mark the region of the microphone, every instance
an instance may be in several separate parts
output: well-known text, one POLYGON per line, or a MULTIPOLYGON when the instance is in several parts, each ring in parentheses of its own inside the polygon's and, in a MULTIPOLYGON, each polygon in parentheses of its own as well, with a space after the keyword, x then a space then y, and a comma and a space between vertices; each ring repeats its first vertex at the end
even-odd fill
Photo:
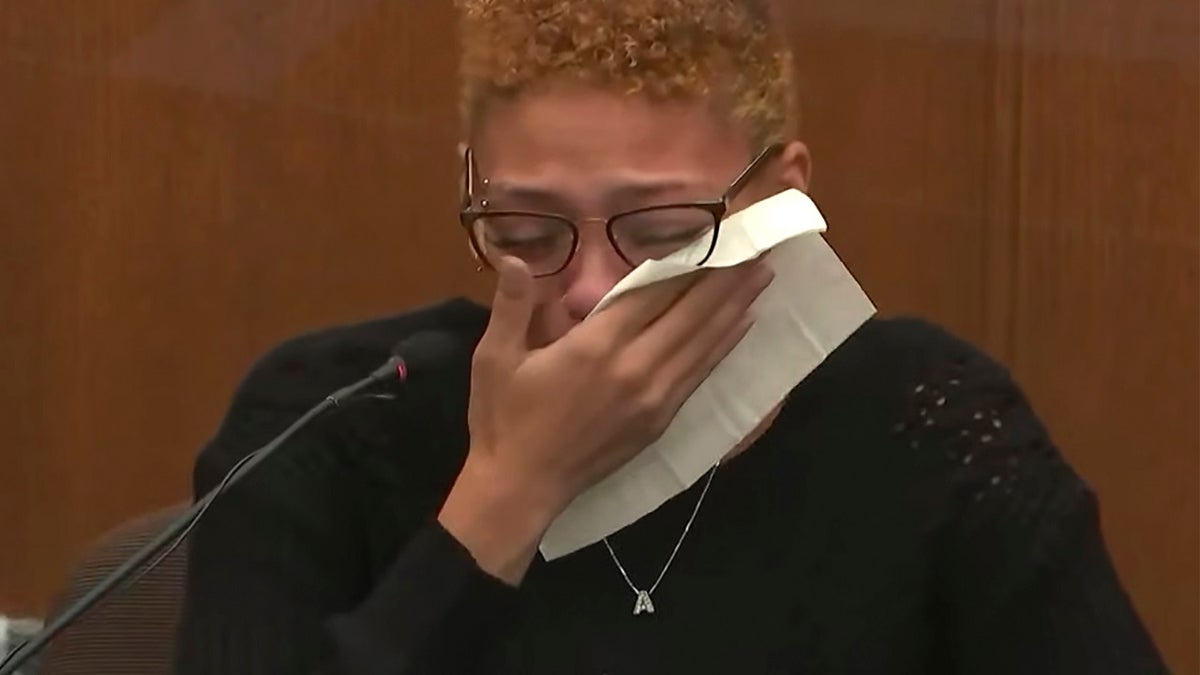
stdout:
POLYGON ((272 440, 244 457, 230 469, 219 484, 195 502, 160 533, 157 537, 135 553, 35 635, 21 644, 0 662, 0 675, 12 675, 32 658, 43 650, 55 637, 116 589, 127 582, 134 583, 164 560, 188 535, 216 498, 269 457, 288 440, 318 416, 351 400, 366 389, 390 381, 405 383, 415 374, 453 355, 460 348, 459 340, 451 334, 439 331, 420 331, 404 339, 393 348, 391 357, 365 377, 332 393, 299 418, 272 440))

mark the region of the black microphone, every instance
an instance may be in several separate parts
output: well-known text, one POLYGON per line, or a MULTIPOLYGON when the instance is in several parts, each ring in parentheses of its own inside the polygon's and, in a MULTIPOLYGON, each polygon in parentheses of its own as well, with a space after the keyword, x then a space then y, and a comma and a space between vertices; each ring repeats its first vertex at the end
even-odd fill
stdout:
POLYGON ((195 502, 160 533, 157 537, 135 553, 29 640, 22 643, 0 662, 0 675, 13 675, 19 668, 44 649, 55 637, 139 571, 133 582, 157 566, 185 539, 216 498, 271 455, 296 433, 318 416, 349 401, 365 390, 390 381, 405 383, 415 374, 452 356, 460 348, 460 341, 453 335, 438 331, 421 331, 403 340, 394 347, 391 357, 367 376, 334 392, 312 408, 271 441, 244 457, 230 469, 219 484, 195 502))

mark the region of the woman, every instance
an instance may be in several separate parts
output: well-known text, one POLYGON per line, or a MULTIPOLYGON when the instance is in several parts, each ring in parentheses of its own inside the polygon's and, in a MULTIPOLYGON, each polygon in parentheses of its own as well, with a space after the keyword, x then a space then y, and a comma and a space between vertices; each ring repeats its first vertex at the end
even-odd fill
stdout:
POLYGON ((475 349, 412 382, 399 399, 370 399, 329 416, 218 501, 194 536, 178 667, 180 673, 793 673, 1160 673, 1164 668, 1113 572, 1098 528, 1095 498, 1061 458, 1003 367, 926 322, 876 319, 865 324, 694 487, 605 541, 549 563, 535 556, 547 524, 579 493, 627 461, 660 434, 681 404, 753 323, 752 302, 773 279, 769 267, 756 263, 700 274, 630 294, 590 319, 589 312, 631 267, 715 232, 719 218, 787 188, 806 190, 810 164, 806 146, 790 137, 794 116, 790 58, 758 3, 729 0, 468 0, 463 4, 464 223, 478 260, 499 272, 491 311, 463 301, 303 338, 280 348, 248 377, 219 435, 200 457, 196 489, 206 492, 230 466, 313 400, 367 371, 402 336, 431 327, 457 334, 475 349))

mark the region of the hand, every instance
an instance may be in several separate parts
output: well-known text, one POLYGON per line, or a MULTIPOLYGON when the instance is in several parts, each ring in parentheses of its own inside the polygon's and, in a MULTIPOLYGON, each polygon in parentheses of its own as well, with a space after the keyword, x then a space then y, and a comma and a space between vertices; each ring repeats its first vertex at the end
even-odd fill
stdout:
POLYGON ((774 276, 764 262, 753 262, 727 269, 706 271, 633 291, 544 349, 530 349, 527 338, 536 302, 532 277, 521 262, 506 259, 498 267, 500 276, 490 324, 475 352, 469 416, 472 449, 440 516, 443 525, 470 549, 485 570, 514 583, 519 580, 545 527, 581 492, 625 463, 660 436, 683 404, 715 366, 733 349, 753 324, 751 305, 774 276))

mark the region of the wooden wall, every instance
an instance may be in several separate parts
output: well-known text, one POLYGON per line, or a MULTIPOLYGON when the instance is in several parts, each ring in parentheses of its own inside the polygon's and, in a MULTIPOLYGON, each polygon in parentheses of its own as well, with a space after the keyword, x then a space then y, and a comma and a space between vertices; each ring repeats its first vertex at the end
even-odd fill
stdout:
POLYGON ((816 156, 814 196, 831 221, 831 238, 884 310, 932 315, 1009 363, 1049 425, 1056 442, 1101 496, 1105 530, 1123 578, 1176 673, 1198 674, 1200 410, 1200 140, 1198 4, 1182 0, 1052 0, 883 2, 874 0, 797 0, 788 3, 807 105, 805 131, 816 156))
MULTIPOLYGON (((0 523, 0 612, 39 612, 87 541, 129 516, 185 497, 192 454, 212 431, 238 378, 257 353, 305 328, 388 312, 454 293, 484 294, 487 280, 474 274, 455 226, 454 17, 447 3, 368 0, 129 0, 119 3, 69 1, 0 3, 0 354, 6 356, 0 386, 0 523)), ((830 218, 831 238, 885 312, 925 314, 980 344, 1014 367, 1069 458, 1102 495, 1106 531, 1124 579, 1176 672, 1197 674, 1197 620, 1200 326, 1197 7, 1191 0, 953 0, 793 0, 784 4, 803 79, 804 133, 816 157, 814 195, 830 218)))

